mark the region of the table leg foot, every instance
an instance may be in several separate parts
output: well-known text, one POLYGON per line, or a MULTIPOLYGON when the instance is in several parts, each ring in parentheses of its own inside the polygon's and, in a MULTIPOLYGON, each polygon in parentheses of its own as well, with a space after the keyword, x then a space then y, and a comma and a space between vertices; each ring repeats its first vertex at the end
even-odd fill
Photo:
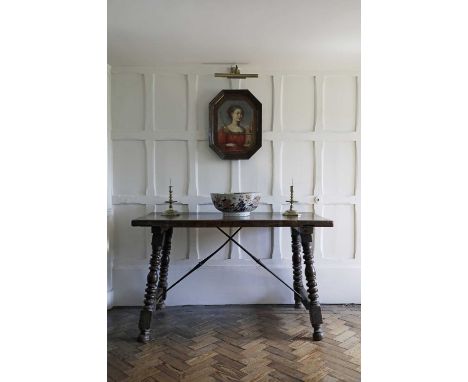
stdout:
POLYGON ((148 343, 150 340, 150 330, 148 329, 149 330, 145 330, 140 333, 137 339, 138 342, 143 343, 148 343))
POLYGON ((313 325, 314 331, 313 336, 313 340, 316 341, 321 341, 323 338, 323 332, 320 324, 318 325, 313 325))
POLYGON ((315 341, 319 341, 323 339, 322 323, 323 323, 321 308, 317 300, 316 305, 311 305, 309 311, 310 321, 314 330, 313 335, 313 340, 315 341))

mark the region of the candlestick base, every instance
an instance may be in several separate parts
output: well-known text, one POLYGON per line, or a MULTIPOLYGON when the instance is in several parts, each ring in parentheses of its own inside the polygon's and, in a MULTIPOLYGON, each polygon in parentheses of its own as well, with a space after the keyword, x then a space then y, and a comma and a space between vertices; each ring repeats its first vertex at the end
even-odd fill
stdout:
POLYGON ((298 217, 302 215, 296 211, 292 209, 286 211, 281 215, 288 217, 298 217))
POLYGON ((167 216, 171 217, 178 216, 181 214, 178 211, 171 208, 169 209, 168 209, 163 212, 162 213, 163 216, 167 216))

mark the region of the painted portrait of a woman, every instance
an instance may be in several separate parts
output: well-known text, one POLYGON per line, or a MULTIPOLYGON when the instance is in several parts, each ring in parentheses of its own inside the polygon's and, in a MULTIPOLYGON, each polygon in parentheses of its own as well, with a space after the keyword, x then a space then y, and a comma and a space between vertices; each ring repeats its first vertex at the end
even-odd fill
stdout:
POLYGON ((227 109, 227 116, 230 123, 218 127, 218 144, 227 152, 235 152, 244 151, 250 147, 253 142, 252 126, 243 126, 242 121, 244 117, 244 110, 240 105, 234 104, 227 109))
POLYGON ((209 146, 223 159, 248 159, 260 149, 262 144, 262 111, 261 104, 249 90, 245 89, 233 90, 223 90, 210 102, 209 109, 209 146))

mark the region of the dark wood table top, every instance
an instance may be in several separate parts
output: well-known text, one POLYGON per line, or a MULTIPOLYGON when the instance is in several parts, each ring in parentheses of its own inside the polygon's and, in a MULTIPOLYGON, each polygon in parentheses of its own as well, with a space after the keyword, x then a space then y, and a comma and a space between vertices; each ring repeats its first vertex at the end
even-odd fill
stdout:
POLYGON ((142 217, 132 220, 131 225, 147 227, 153 226, 160 227, 300 227, 304 226, 323 227, 333 227, 333 221, 324 218, 312 213, 308 212, 301 213, 300 217, 284 217, 281 212, 253 212, 247 217, 223 217, 223 213, 182 213, 176 217, 170 217, 162 216, 161 213, 151 213, 142 217))

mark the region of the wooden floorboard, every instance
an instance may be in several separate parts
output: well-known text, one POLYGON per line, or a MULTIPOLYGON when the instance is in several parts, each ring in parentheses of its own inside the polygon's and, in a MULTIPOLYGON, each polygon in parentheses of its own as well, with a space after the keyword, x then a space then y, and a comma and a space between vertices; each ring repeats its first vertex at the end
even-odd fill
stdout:
POLYGON ((196 306, 168 307, 156 313, 152 324, 153 334, 152 341, 146 345, 136 342, 138 331, 139 307, 112 308, 108 313, 108 381, 143 382, 185 381, 189 382, 206 381, 240 381, 259 382, 282 381, 336 382, 345 381, 360 381, 360 305, 322 305, 324 321, 324 341, 312 342, 312 331, 307 310, 287 305, 228 305, 224 306, 196 306))

